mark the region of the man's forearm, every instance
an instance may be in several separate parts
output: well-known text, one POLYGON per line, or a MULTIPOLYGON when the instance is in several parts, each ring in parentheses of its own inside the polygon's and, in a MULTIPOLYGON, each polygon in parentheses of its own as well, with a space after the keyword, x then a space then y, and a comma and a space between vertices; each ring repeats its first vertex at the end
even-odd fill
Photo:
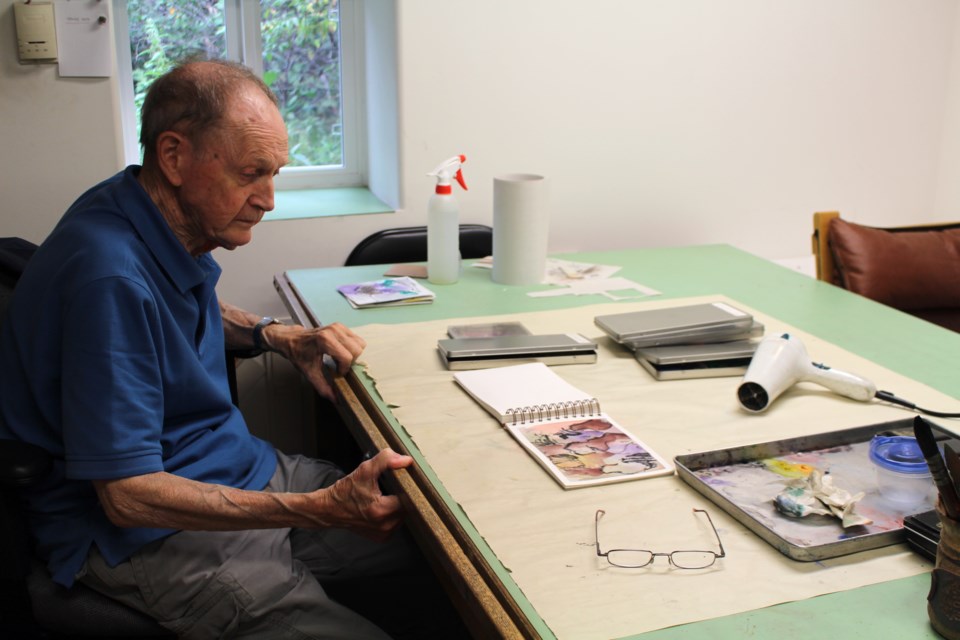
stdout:
POLYGON ((101 503, 111 522, 119 527, 148 527, 205 531, 295 527, 302 528, 346 528, 375 539, 383 539, 400 523, 402 507, 397 496, 381 494, 378 481, 383 473, 408 467, 414 460, 387 449, 362 463, 352 472, 328 487, 306 493, 275 493, 267 491, 249 491, 199 482, 163 472, 93 483, 101 503))
POLYGON ((337 519, 324 490, 306 494, 248 491, 186 479, 172 474, 160 472, 115 480, 94 482, 101 503, 111 522, 120 527, 151 527, 190 530, 233 530, 286 527, 320 527, 333 525, 337 519))

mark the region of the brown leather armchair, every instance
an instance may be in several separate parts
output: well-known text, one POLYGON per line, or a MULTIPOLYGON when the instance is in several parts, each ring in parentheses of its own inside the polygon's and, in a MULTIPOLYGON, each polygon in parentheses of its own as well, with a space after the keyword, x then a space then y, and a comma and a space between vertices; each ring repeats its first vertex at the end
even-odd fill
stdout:
POLYGON ((960 222, 947 222, 899 227, 877 228, 857 224, 841 219, 839 212, 819 212, 814 214, 813 250, 819 279, 960 333, 960 222))

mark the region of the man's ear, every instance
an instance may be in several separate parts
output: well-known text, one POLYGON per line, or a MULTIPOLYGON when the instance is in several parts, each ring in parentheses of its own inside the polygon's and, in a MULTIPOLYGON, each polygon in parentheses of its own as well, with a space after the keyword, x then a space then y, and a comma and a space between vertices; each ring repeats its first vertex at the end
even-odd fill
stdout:
POLYGON ((188 156, 191 152, 191 146, 188 140, 180 134, 173 131, 165 131, 158 137, 156 145, 158 166, 169 183, 176 187, 181 186, 188 156))

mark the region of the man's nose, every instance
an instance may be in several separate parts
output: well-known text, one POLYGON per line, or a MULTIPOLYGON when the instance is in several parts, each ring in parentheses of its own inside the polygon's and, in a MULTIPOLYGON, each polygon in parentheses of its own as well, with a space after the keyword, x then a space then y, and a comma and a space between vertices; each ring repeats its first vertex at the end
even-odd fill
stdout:
POLYGON ((271 176, 261 182, 251 197, 249 201, 252 206, 259 208, 266 212, 273 210, 275 205, 274 198, 275 193, 274 184, 274 178, 271 176))

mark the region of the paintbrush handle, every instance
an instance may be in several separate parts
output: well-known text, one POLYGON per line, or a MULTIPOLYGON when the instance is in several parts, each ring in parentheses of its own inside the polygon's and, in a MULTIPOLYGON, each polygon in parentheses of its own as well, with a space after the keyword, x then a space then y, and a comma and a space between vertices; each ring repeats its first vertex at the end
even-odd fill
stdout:
POLYGON ((953 484, 960 496, 960 454, 950 442, 944 444, 943 451, 947 469, 953 484))
POLYGON ((960 517, 960 497, 950 477, 929 423, 920 416, 916 416, 914 422, 914 433, 940 495, 944 510, 947 516, 953 519, 960 517))

